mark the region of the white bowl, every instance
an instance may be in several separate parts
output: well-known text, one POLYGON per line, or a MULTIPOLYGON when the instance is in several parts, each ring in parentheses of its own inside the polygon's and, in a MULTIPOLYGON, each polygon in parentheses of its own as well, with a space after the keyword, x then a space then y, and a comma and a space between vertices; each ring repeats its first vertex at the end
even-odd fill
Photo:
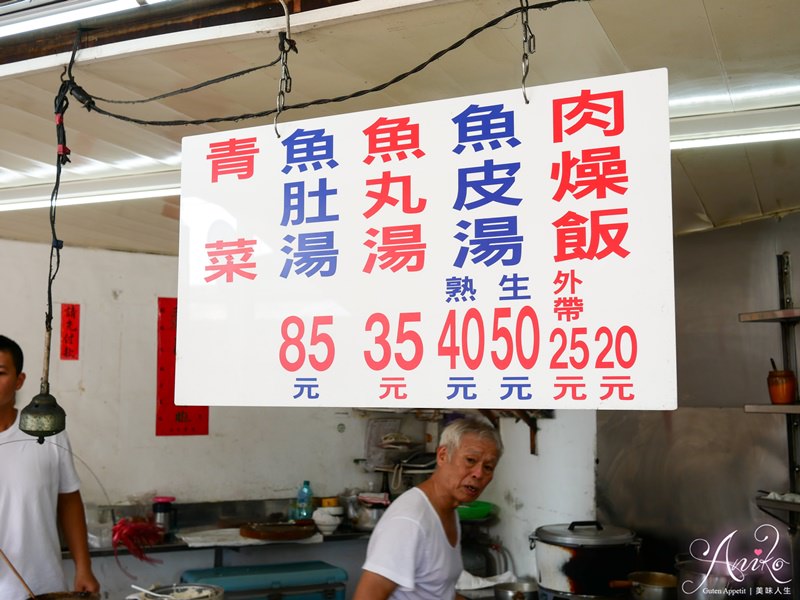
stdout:
POLYGON ((339 516, 335 516, 329 513, 327 508, 318 508, 313 513, 312 517, 319 531, 324 535, 329 535, 334 532, 341 522, 343 517, 339 516))
POLYGON ((330 535, 339 527, 339 522, 333 523, 327 523, 318 522, 316 525, 318 530, 324 535, 330 535))

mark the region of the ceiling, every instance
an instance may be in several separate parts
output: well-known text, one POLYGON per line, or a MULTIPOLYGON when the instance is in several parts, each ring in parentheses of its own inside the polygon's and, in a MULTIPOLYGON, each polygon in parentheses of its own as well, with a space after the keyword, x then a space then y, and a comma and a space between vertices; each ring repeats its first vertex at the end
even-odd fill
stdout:
MULTIPOLYGON (((715 129, 725 131, 800 122, 800 4, 795 0, 594 0, 564 3, 545 10, 530 10, 530 23, 537 40, 527 81, 529 86, 663 67, 669 70, 671 128, 674 136, 715 129)), ((181 140, 183 136, 272 123, 272 117, 223 123, 163 127, 137 124, 86 111, 73 99, 64 120, 71 161, 63 167, 56 231, 66 245, 177 255, 181 140), (72 195, 124 192, 153 197, 78 206, 65 204, 72 195)), ((291 35, 300 51, 288 57, 293 84, 287 106, 342 95, 380 84, 415 66, 491 19, 520 6, 519 0, 362 0, 299 12, 301 2, 292 2, 291 35)), ((200 27, 79 49, 73 69, 74 80, 93 96, 117 99, 142 99, 269 62, 278 57, 277 34, 286 28, 286 18, 275 16, 259 20, 200 27)), ((673 226, 678 235, 779 215, 800 209, 800 140, 672 151, 673 226)), ((0 64, 0 203, 49 197, 55 180, 56 144, 53 107, 69 52, 0 64)), ((321 104, 282 113, 279 122, 515 88, 521 83, 522 28, 518 14, 479 34, 429 67, 381 91, 339 103, 321 104)), ((190 93, 140 105, 97 103, 106 110, 145 120, 198 120, 274 109, 281 70, 274 66, 190 93)), ((0 212, 0 238, 49 243, 51 235, 47 208, 0 212)))

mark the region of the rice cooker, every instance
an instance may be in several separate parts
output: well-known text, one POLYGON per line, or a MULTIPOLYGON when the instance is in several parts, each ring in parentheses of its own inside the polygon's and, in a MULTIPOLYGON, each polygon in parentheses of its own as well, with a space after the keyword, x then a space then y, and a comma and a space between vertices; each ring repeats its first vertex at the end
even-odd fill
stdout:
POLYGON ((531 550, 535 548, 539 587, 561 593, 588 596, 618 596, 628 592, 610 585, 611 581, 626 579, 631 572, 635 571, 640 543, 634 532, 620 527, 604 525, 596 521, 578 521, 567 524, 542 525, 529 537, 531 550))

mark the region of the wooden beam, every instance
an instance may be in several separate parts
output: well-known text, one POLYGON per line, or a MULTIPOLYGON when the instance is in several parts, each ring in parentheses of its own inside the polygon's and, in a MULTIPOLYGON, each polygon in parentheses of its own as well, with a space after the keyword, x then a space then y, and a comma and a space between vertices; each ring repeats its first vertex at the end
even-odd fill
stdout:
MULTIPOLYGON (((284 16, 283 8, 278 0, 185 0, 180 2, 170 2, 124 11, 119 13, 0 39, 0 64, 4 64, 71 51, 74 43, 76 32, 82 30, 80 48, 86 48, 181 31, 284 16)), ((356 0, 287 0, 290 14, 336 5, 345 4, 356 0)), ((24 10, 13 15, 24 14, 24 10)))

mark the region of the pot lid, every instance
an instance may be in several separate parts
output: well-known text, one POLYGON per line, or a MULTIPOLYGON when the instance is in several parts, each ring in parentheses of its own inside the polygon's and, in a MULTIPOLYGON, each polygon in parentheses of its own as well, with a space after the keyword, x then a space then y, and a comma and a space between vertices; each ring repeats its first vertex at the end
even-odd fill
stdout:
POLYGON ((536 529, 533 538, 541 541, 558 544, 576 546, 601 546, 627 544, 635 541, 635 533, 627 529, 611 525, 604 525, 595 521, 582 521, 566 524, 558 524, 542 526, 536 529))

